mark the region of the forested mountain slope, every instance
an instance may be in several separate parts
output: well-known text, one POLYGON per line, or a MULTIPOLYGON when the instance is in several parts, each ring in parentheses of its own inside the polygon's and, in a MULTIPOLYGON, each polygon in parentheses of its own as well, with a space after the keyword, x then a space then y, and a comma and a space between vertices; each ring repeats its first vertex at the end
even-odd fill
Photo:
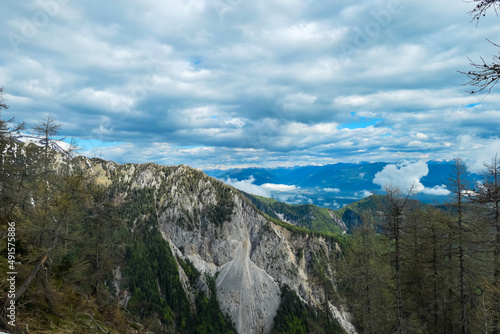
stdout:
POLYGON ((383 333, 396 332, 421 333, 497 333, 500 328, 500 165, 498 158, 484 168, 481 183, 469 184, 466 168, 458 158, 451 179, 449 205, 439 208, 421 204, 399 189, 388 187, 386 196, 372 196, 334 212, 311 206, 290 206, 268 199, 242 195, 240 191, 187 166, 163 166, 155 164, 123 164, 56 153, 45 147, 11 141, 7 136, 0 139, 0 220, 3 234, 0 255, 10 260, 0 262, 2 300, 1 327, 12 332, 61 333, 115 332, 122 333, 383 333), (341 219, 346 221, 351 234, 343 234, 337 230, 341 219))
POLYGON ((347 228, 344 223, 332 210, 325 208, 321 208, 313 204, 291 205, 272 199, 245 193, 244 195, 249 198, 256 207, 263 212, 273 218, 281 220, 297 226, 303 227, 312 230, 317 231, 338 233, 341 232, 345 232, 347 228))
MULTIPOLYGON (((196 170, 183 165, 172 167, 149 164, 119 164, 98 159, 74 158, 52 152, 28 143, 23 144, 2 140, 2 204, 1 219, 4 236, 9 222, 16 223, 17 292, 14 298, 2 297, 4 307, 14 299, 16 306, 16 327, 9 326, 8 312, 2 312, 3 327, 15 332, 23 331, 61 333, 91 332, 95 329, 125 333, 168 332, 191 333, 288 333, 299 329, 308 332, 355 332, 342 308, 335 286, 335 264, 342 238, 339 234, 315 234, 266 217, 240 192, 196 170)), ((6 293, 9 287, 3 278, 0 287, 6 293)), ((0 268, 3 276, 8 271, 4 261, 0 268)), ((2 244, 1 254, 7 255, 6 246, 2 244)))

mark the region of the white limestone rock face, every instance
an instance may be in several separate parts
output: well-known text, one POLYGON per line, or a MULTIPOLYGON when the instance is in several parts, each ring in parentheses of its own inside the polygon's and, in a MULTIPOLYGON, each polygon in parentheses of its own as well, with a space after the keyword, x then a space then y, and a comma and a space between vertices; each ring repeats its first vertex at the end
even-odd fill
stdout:
POLYGON ((332 313, 334 317, 339 323, 345 331, 348 334, 356 334, 357 332, 355 328, 350 321, 350 315, 342 310, 342 308, 338 308, 330 303, 329 304, 330 312, 332 313))
POLYGON ((250 260, 250 249, 251 247, 249 239, 245 239, 238 247, 236 251, 235 258, 220 267, 216 283, 218 295, 223 312, 229 314, 237 326, 237 331, 241 334, 262 333, 262 329, 266 334, 272 329, 273 321, 280 303, 280 289, 274 279, 250 260))
MULTIPOLYGON (((323 287, 313 280, 312 263, 314 258, 323 258, 335 253, 335 245, 317 236, 293 233, 282 227, 266 220, 238 191, 198 171, 185 166, 169 167, 151 164, 145 165, 134 165, 128 164, 112 169, 106 167, 105 172, 110 173, 123 184, 121 197, 126 198, 128 189, 147 188, 151 189, 156 202, 154 206, 161 234, 168 242, 174 254, 189 259, 197 269, 216 277, 217 295, 223 312, 227 313, 235 323, 238 333, 269 333, 274 324, 274 319, 280 304, 280 285, 287 284, 304 302, 316 307, 321 307, 325 304, 323 287), (217 214, 224 217, 223 221, 214 221, 213 209, 231 205, 230 213, 217 214), (222 200, 221 193, 226 197, 222 200), (303 254, 299 259, 298 253, 303 254)), ((331 313, 349 333, 355 333, 348 317, 338 305, 332 306, 331 313)), ((187 290, 187 279, 180 268, 182 282, 187 290)), ((334 279, 334 271, 330 269, 328 274, 334 279)), ((199 279, 200 286, 207 285, 199 279)))

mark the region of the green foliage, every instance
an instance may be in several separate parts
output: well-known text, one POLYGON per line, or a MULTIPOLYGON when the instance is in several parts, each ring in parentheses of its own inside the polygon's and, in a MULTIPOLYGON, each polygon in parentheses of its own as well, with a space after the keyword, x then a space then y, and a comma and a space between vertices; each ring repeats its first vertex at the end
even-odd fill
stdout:
POLYGON ((343 256, 339 262, 337 281, 337 288, 340 294, 344 297, 351 309, 356 327, 363 333, 393 333, 396 326, 393 308, 395 297, 393 290, 394 283, 392 270, 388 256, 391 246, 385 238, 375 233, 375 228, 365 221, 363 225, 354 229, 353 234, 349 236, 343 256))
POLYGON ((215 189, 216 200, 216 204, 212 205, 208 208, 207 216, 211 222, 218 226, 222 225, 224 222, 229 221, 234 207, 234 200, 233 198, 234 194, 231 188, 219 181, 214 181, 212 185, 215 189))
POLYGON ((190 260, 186 258, 185 260, 180 257, 176 257, 179 264, 182 268, 187 276, 191 284, 194 285, 195 281, 201 276, 201 274, 190 260))
POLYGON ((217 298, 216 286, 215 279, 209 275, 205 273, 205 280, 209 289, 209 296, 202 292, 199 293, 196 299, 196 305, 198 312, 196 318, 195 333, 206 334, 210 333, 217 334, 215 333, 226 334, 234 334, 236 331, 233 324, 227 315, 223 315, 220 309, 219 302, 217 298))
POLYGON ((328 232, 322 232, 310 230, 306 229, 308 228, 301 227, 287 223, 275 218, 273 218, 263 213, 264 217, 269 221, 286 229, 296 234, 303 235, 311 235, 315 236, 322 237, 331 242, 337 242, 342 248, 345 242, 345 235, 340 233, 328 232))
POLYGON ((187 325, 190 321, 189 303, 179 279, 179 275, 176 261, 169 248, 157 229, 148 226, 135 233, 132 244, 128 246, 126 251, 127 275, 130 279, 129 288, 132 296, 129 302, 129 310, 143 318, 157 315, 165 324, 172 324, 174 320, 179 332, 187 332, 187 325))
POLYGON ((250 199, 256 208, 273 218, 279 219, 276 213, 283 214, 285 220, 294 222, 294 225, 318 232, 326 232, 337 233, 341 232, 340 228, 330 214, 330 210, 310 204, 298 205, 291 205, 277 201, 272 199, 245 193, 243 194, 250 199))
POLYGON ((302 302, 295 292, 285 285, 281 290, 281 302, 274 321, 274 326, 271 332, 273 334, 288 334, 323 333, 327 334, 344 333, 340 325, 335 320, 329 319, 327 315, 321 310, 312 308, 302 302))
POLYGON ((348 205, 338 210, 334 211, 334 214, 338 217, 344 222, 345 222, 349 232, 353 233, 352 232, 355 227, 361 225, 361 218, 363 214, 370 222, 379 222, 380 220, 377 216, 377 212, 381 210, 381 205, 384 201, 384 196, 380 195, 372 195, 355 202, 348 205))

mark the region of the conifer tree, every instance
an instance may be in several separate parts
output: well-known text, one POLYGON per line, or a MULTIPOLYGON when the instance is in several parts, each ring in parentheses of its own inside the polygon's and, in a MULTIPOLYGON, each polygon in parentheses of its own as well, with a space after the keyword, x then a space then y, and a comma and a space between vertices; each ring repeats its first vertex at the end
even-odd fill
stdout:
POLYGON ((489 237, 486 241, 486 248, 492 256, 492 277, 486 279, 487 282, 486 287, 487 292, 491 297, 491 304, 490 308, 492 333, 497 334, 500 332, 500 159, 497 153, 490 164, 485 164, 485 168, 482 172, 482 182, 477 188, 473 190, 472 202, 476 204, 478 213, 483 217, 485 223, 482 227, 489 237))
POLYGON ((449 273, 446 253, 450 231, 449 215, 433 207, 427 207, 412 212, 408 220, 410 228, 406 230, 406 237, 412 241, 406 256, 407 268, 405 272, 406 298, 412 301, 411 310, 421 324, 421 331, 425 333, 448 333, 447 329, 445 313, 447 301, 446 294, 448 284, 455 279, 449 273))
POLYGON ((4 96, 3 87, 0 87, 0 215, 7 219, 16 203, 19 201, 23 193, 23 177, 25 173, 25 166, 21 160, 23 158, 15 159, 14 149, 16 149, 10 137, 13 132, 22 131, 25 127, 25 123, 21 123, 14 126, 10 126, 14 122, 14 118, 6 119, 2 119, 2 110, 9 109, 4 96))
POLYGON ((405 217, 408 206, 409 198, 413 191, 414 186, 412 185, 405 195, 401 193, 401 189, 390 186, 386 187, 386 196, 387 202, 384 207, 384 218, 383 228, 386 235, 394 244, 394 250, 392 253, 392 262, 394 270, 397 326, 396 333, 404 334, 409 332, 409 325, 407 321, 407 313, 405 309, 405 300, 403 296, 403 240, 405 217))
POLYGON ((480 225, 481 216, 472 210, 475 193, 470 187, 467 167, 461 158, 455 159, 453 176, 449 179, 449 187, 452 199, 451 208, 451 242, 450 257, 454 257, 456 261, 450 261, 450 265, 455 267, 456 275, 458 279, 456 293, 458 297, 457 304, 460 316, 457 322, 457 331, 463 334, 475 332, 481 326, 477 317, 481 296, 480 282, 481 276, 488 276, 485 254, 485 238, 489 234, 488 229, 480 225))
POLYGON ((396 318, 393 311, 394 299, 394 293, 390 287, 394 284, 388 253, 389 246, 385 239, 376 234, 375 227, 367 214, 363 213, 361 217, 361 226, 354 228, 344 255, 340 260, 339 271, 339 286, 353 309, 354 320, 361 333, 377 333, 392 332, 396 327, 396 318))
POLYGON ((469 324, 468 305, 470 297, 467 292, 466 273, 466 236, 464 215, 466 196, 468 188, 466 177, 467 170, 462 158, 455 159, 454 174, 450 181, 450 187, 454 201, 453 204, 456 209, 456 226, 455 231, 456 240, 455 240, 458 253, 459 268, 458 269, 459 276, 460 314, 460 330, 462 334, 469 333, 469 324))
POLYGON ((37 136, 43 138, 45 159, 48 159, 50 151, 49 152, 50 147, 50 143, 54 138, 57 134, 61 126, 61 124, 55 121, 55 119, 49 114, 43 117, 39 122, 32 127, 33 130, 37 136))
POLYGON ((48 145, 51 136, 56 135, 59 125, 49 116, 39 123, 34 129, 43 127, 46 140, 39 162, 39 167, 32 172, 36 173, 30 178, 31 186, 29 190, 31 205, 23 205, 23 203, 17 203, 22 210, 18 210, 17 219, 19 226, 19 234, 22 234, 22 239, 28 251, 23 263, 31 268, 25 277, 20 277, 20 285, 16 292, 14 300, 18 300, 26 293, 33 282, 37 281, 42 287, 49 309, 54 310, 50 278, 53 264, 55 264, 56 259, 61 257, 61 240, 67 237, 65 226, 76 224, 81 220, 82 209, 80 205, 83 201, 81 196, 85 194, 82 175, 72 175, 66 178, 58 177, 52 169, 56 168, 53 164, 53 155, 48 145), (42 270, 45 275, 39 275, 42 270))
POLYGON ((90 263, 90 270, 89 274, 91 287, 95 295, 98 302, 104 301, 103 293, 105 289, 102 283, 107 279, 113 268, 114 263, 119 253, 114 246, 114 232, 119 231, 119 222, 112 216, 115 206, 107 188, 102 185, 98 185, 92 177, 90 185, 86 186, 90 196, 87 209, 89 213, 85 218, 84 229, 84 234, 88 248, 86 257, 90 263))

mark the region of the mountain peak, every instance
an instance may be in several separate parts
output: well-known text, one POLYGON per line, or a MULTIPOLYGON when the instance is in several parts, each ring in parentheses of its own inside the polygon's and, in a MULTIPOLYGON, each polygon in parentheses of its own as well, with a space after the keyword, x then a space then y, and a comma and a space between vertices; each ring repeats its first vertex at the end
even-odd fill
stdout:
MULTIPOLYGON (((10 136, 14 141, 22 143, 32 143, 40 147, 44 147, 46 143, 46 139, 37 136, 26 134, 21 133, 17 133, 10 136)), ((53 150, 61 154, 69 155, 71 150, 71 145, 61 140, 55 140, 49 139, 49 147, 53 150)))

